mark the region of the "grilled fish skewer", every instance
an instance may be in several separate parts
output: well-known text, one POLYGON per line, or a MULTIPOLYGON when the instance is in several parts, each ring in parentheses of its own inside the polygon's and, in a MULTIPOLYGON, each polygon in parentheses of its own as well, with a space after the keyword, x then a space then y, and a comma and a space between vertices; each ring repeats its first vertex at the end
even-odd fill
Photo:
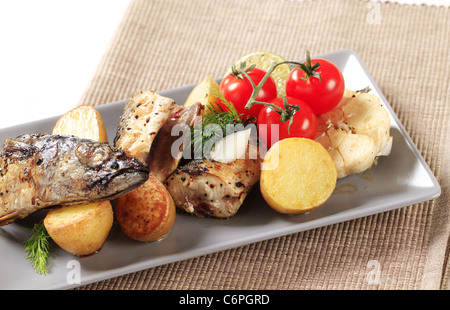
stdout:
POLYGON ((50 135, 38 135, 23 135, 13 139, 6 140, 0 158, 0 226, 11 223, 37 210, 50 206, 79 204, 113 199, 132 190, 145 182, 148 178, 149 167, 121 151, 115 149, 106 143, 102 143, 70 136, 50 135))

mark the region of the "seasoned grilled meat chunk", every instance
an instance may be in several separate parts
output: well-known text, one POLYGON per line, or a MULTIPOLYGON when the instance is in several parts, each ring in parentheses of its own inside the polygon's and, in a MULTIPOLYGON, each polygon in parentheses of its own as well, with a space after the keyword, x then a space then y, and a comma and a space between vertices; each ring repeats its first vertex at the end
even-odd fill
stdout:
POLYGON ((0 156, 0 226, 8 224, 37 210, 54 205, 72 205, 113 199, 136 188, 148 179, 149 167, 121 151, 114 149, 108 144, 71 136, 49 135, 23 135, 16 138, 6 140, 0 156))
POLYGON ((197 216, 202 217, 228 218, 236 214, 252 187, 259 180, 260 172, 261 159, 259 155, 254 159, 249 156, 249 148, 247 148, 247 153, 245 158, 236 160, 228 163, 223 163, 208 159, 195 160, 175 170, 166 180, 166 185, 178 209, 197 216))

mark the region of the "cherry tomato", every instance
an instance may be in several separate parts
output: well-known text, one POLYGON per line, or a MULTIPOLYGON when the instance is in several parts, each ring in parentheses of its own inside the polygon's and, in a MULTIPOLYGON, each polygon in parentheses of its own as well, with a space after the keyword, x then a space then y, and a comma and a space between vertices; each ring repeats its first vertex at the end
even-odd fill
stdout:
MULTIPOLYGON (((302 137, 311 139, 315 138, 317 131, 317 120, 316 115, 310 107, 304 101, 291 97, 286 97, 288 104, 299 106, 299 110, 293 114, 293 121, 289 128, 289 121, 283 122, 280 119, 280 115, 271 108, 267 106, 263 106, 257 118, 257 126, 260 139, 270 148, 275 143, 280 140, 291 137, 302 137), (278 132, 278 140, 276 135, 278 132)), ((278 97, 268 102, 279 107, 284 107, 283 98, 278 97)))
MULTIPOLYGON (((253 105, 250 109, 246 109, 245 106, 250 98, 253 91, 253 88, 249 80, 244 76, 238 78, 232 72, 221 81, 219 86, 219 90, 227 101, 232 103, 239 114, 243 114, 243 118, 250 116, 257 117, 263 105, 257 104, 253 105)), ((269 77, 259 92, 256 101, 267 102, 277 96, 277 88, 273 78, 269 77)), ((253 68, 246 73, 257 86, 264 76, 265 76, 266 72, 258 68, 253 68)), ((229 111, 228 107, 221 101, 220 105, 224 111, 229 111)))
POLYGON ((338 67, 328 60, 318 58, 310 60, 308 55, 307 60, 303 63, 307 68, 306 72, 301 68, 294 68, 290 73, 286 81, 286 95, 292 97, 300 99, 306 102, 313 110, 317 114, 323 114, 333 109, 340 101, 344 93, 345 85, 343 76, 338 67), (307 75, 308 70, 313 70, 307 75), (320 66, 316 66, 317 62, 320 66))

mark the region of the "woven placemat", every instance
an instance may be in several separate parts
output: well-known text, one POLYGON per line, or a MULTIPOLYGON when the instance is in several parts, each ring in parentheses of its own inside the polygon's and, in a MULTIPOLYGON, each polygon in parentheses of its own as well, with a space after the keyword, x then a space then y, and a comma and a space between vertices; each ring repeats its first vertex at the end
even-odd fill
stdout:
POLYGON ((258 0, 192 0, 188 1, 162 0, 132 0, 96 72, 81 99, 80 104, 100 105, 127 98, 138 89, 164 90, 198 82, 206 76, 221 77, 229 64, 251 51, 266 50, 282 55, 288 59, 301 59, 308 48, 313 55, 343 49, 352 49, 361 57, 407 131, 442 186, 442 195, 438 199, 375 215, 169 264, 78 287, 77 289, 445 289, 449 288, 447 249, 450 228, 449 195, 449 145, 450 88, 449 63, 450 16, 448 8, 346 0, 332 1, 258 0), (370 281, 371 260, 377 262, 380 273, 377 281, 370 281))

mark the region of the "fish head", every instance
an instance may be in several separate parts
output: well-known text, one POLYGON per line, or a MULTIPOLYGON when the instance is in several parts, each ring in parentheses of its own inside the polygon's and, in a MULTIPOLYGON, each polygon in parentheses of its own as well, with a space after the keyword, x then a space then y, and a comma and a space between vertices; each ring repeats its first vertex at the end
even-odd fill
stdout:
POLYGON ((40 181, 36 183, 38 199, 44 203, 66 205, 111 200, 136 188, 144 183, 148 178, 150 170, 148 166, 120 150, 114 148, 107 143, 67 136, 47 136, 35 156, 36 164, 36 172, 35 179, 40 181))
POLYGON ((116 149, 107 143, 80 142, 76 147, 75 154, 79 162, 86 174, 84 180, 86 187, 85 191, 94 196, 97 195, 113 199, 120 195, 130 191, 147 181, 150 170, 147 164, 142 163, 132 156, 128 155, 124 151, 116 149))

